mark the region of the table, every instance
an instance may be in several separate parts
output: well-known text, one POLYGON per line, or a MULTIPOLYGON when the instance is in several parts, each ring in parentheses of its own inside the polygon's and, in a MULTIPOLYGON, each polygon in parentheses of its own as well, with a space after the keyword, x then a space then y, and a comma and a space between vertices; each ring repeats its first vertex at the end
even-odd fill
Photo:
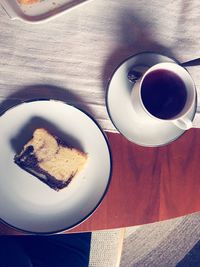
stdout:
MULTIPOLYGON (((113 174, 109 190, 100 206, 90 218, 77 227, 68 232, 81 232, 132 226, 155 222, 189 214, 195 212, 200 211, 200 187, 198 186, 200 182, 199 166, 200 152, 200 131, 197 129, 191 129, 175 142, 163 147, 155 148, 144 148, 129 142, 125 138, 118 134, 112 133, 107 133, 108 138, 110 143, 113 157, 113 174)), ((0 234, 20 234, 1 223, 0 228, 0 234)))
POLYGON ((191 129, 178 140, 166 146, 155 148, 145 148, 132 144, 123 137, 116 134, 108 134, 113 156, 113 174, 110 189, 101 206, 90 219, 72 231, 82 231, 89 230, 91 226, 96 230, 138 225, 160 221, 200 211, 200 198, 199 200, 200 189, 199 185, 200 181, 199 165, 200 153, 200 131, 197 129, 191 129))
MULTIPOLYGON (((195 212, 200 210, 199 191, 199 183, 200 133, 198 129, 191 129, 176 141, 166 146, 155 148, 146 148, 135 145, 117 133, 108 116, 105 105, 105 95, 108 81, 116 66, 127 57, 141 51, 149 50, 167 54, 176 58, 180 61, 186 61, 190 59, 199 57, 200 37, 198 23, 200 17, 199 12, 200 4, 198 0, 194 0, 187 4, 176 2, 161 1, 151 0, 147 6, 145 1, 137 1, 125 0, 120 2, 112 0, 92 1, 80 9, 74 10, 48 23, 37 25, 25 24, 19 21, 10 21, 0 8, 0 23, 1 27, 0 36, 1 43, 0 48, 0 111, 17 102, 32 98, 45 97, 63 100, 75 105, 90 113, 99 123, 106 132, 110 143, 113 157, 113 173, 110 188, 102 204, 89 219, 70 231, 87 231, 137 225, 163 220, 195 212)), ((189 70, 195 81, 198 93, 200 89, 200 73, 196 67, 189 70)), ((0 229, 0 234, 21 234, 1 224, 0 229)), ((198 112, 194 122, 196 128, 200 125, 198 112)))

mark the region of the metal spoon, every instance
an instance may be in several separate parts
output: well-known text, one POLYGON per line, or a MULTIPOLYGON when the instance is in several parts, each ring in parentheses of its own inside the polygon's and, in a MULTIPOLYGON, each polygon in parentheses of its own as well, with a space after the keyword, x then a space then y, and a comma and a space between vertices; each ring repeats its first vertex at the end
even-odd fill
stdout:
MULTIPOLYGON (((144 72, 144 68, 147 68, 147 66, 137 66, 138 69, 138 67, 142 68, 138 70, 137 71, 135 67, 131 68, 129 72, 128 73, 127 77, 130 82, 134 83, 142 76, 144 72), (143 72, 142 70, 143 68, 143 72)), ((200 58, 196 58, 198 59, 194 59, 186 62, 180 63, 181 66, 186 67, 195 66, 200 65, 200 58)))

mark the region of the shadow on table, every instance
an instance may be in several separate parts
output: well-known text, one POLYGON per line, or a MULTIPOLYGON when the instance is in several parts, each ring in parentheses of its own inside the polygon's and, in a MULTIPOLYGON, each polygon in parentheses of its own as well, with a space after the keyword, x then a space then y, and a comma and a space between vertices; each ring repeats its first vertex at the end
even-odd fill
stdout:
MULTIPOLYGON (((88 106, 84 104, 81 98, 75 95, 67 89, 59 87, 43 84, 39 84, 37 85, 27 86, 16 92, 7 97, 0 105, 0 115, 4 113, 6 110, 24 102, 46 99, 45 100, 51 99, 61 101, 74 106, 80 109, 94 117, 94 115, 88 106)), ((47 120, 36 116, 33 116, 29 122, 25 125, 23 125, 16 137, 14 139, 10 140, 13 150, 18 153, 26 142, 31 139, 33 131, 37 128, 44 128, 54 135, 59 137, 63 141, 67 140, 70 146, 76 147, 81 150, 83 150, 82 146, 78 140, 71 136, 69 136, 60 129, 47 120), (24 140, 22 144, 20 140, 24 140)))
POLYGON ((116 45, 115 49, 111 53, 106 63, 102 74, 103 88, 107 89, 108 83, 115 69, 125 60, 133 55, 146 51, 155 52, 171 57, 175 58, 175 57, 172 51, 172 46, 170 43, 170 47, 164 46, 157 41, 154 33, 153 35, 152 23, 150 23, 148 16, 144 17, 140 17, 136 14, 129 10, 125 9, 118 15, 121 16, 121 22, 119 35, 118 39, 119 41, 116 45), (152 26, 146 26, 150 24, 152 26))
POLYGON ((0 105, 0 115, 8 109, 14 106, 24 102, 26 101, 44 99, 49 99, 58 100, 74 106, 80 109, 94 117, 94 115, 92 111, 88 105, 84 104, 82 99, 78 96, 73 93, 68 89, 61 87, 54 86, 47 84, 35 84, 37 85, 32 85, 24 87, 15 92, 7 97, 0 105))

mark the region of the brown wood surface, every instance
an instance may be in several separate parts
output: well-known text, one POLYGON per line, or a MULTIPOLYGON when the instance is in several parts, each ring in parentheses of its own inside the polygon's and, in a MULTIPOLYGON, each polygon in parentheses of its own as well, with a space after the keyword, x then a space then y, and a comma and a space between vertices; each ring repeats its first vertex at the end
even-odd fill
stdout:
MULTIPOLYGON (((108 192, 100 206, 90 218, 80 225, 69 232, 90 231, 138 225, 159 221, 172 218, 192 213, 200 210, 200 130, 196 129, 191 129, 176 141, 166 146, 155 148, 147 148, 136 145, 130 142, 119 134, 107 133, 111 148, 113 160, 113 169, 112 180, 108 192)), ((1 224, 0 227, 0 234, 14 234, 18 233, 1 224)))
POLYGON ((72 231, 79 231, 105 229, 120 227, 139 225, 168 219, 189 214, 195 212, 200 211, 200 129, 191 129, 177 140, 168 145, 156 148, 147 148, 136 145, 130 142, 120 135, 109 133, 107 134, 111 146, 113 159, 113 173, 110 188, 102 204, 93 215, 93 216, 72 231))

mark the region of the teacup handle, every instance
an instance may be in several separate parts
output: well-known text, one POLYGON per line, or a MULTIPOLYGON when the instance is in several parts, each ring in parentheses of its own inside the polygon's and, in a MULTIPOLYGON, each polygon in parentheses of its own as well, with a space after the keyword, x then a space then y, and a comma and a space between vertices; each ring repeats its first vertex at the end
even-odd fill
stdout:
POLYGON ((172 124, 174 124, 179 128, 183 130, 187 130, 191 128, 192 128, 193 125, 191 120, 187 118, 181 118, 179 119, 171 121, 174 123, 172 124))

